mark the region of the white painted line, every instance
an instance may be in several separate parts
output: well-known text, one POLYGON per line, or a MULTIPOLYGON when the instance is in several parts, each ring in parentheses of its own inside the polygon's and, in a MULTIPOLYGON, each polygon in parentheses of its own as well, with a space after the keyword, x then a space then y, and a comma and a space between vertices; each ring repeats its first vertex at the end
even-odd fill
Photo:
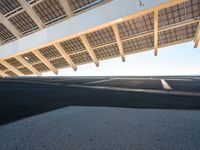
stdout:
POLYGON ((194 81, 191 79, 169 79, 171 78, 167 79, 167 78, 164 80, 173 81, 194 81))
POLYGON ((172 90, 171 86, 163 79, 161 79, 161 82, 164 89, 168 90, 172 90))
MULTIPOLYGON (((120 78, 115 78, 113 79, 124 80, 162 80, 159 78, 151 78, 153 77, 149 78, 138 78, 132 77, 134 78, 129 77, 125 78, 121 77, 122 78, 118 77, 120 78)), ((175 78, 169 79, 171 78, 167 78, 164 80, 178 81, 192 81, 192 79, 173 79, 175 78)))
POLYGON ((90 84, 101 83, 111 81, 116 79, 114 78, 110 79, 108 79, 95 81, 92 82, 82 83, 86 85, 90 84))
POLYGON ((134 92, 148 93, 159 94, 173 95, 180 96, 200 96, 200 93, 190 92, 174 91, 159 90, 145 89, 132 89, 128 88, 114 87, 100 86, 96 86, 82 85, 70 84, 72 85, 67 85, 71 87, 84 88, 95 89, 110 90, 119 91, 134 92))
POLYGON ((151 78, 136 78, 132 77, 134 78, 129 77, 125 78, 121 77, 122 78, 115 78, 113 79, 122 80, 159 80, 161 79, 151 78))

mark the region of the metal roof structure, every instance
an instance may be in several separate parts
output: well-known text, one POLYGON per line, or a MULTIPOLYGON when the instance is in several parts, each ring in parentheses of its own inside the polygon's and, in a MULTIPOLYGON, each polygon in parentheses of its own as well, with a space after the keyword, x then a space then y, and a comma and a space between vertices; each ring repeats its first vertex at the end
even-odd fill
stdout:
MULTIPOLYGON (((121 57, 124 62, 125 60, 125 55, 136 53, 153 49, 156 56, 159 48, 190 41, 195 43, 194 47, 197 47, 200 39, 200 0, 168 0, 168 1, 147 9, 142 10, 126 16, 121 17, 110 22, 105 23, 71 35, 60 38, 18 53, 1 58, 0 63, 0 73, 1 77, 10 76, 23 76, 35 74, 37 75, 41 75, 41 73, 51 71, 57 74, 59 69, 71 67, 76 71, 78 65, 94 62, 96 66, 99 66, 99 61, 116 57, 121 57)), ((65 20, 72 18, 77 15, 110 3, 113 1, 103 0, 0 0, 0 40, 2 46, 19 39, 37 32, 58 24, 65 20)), ((139 0, 141 7, 146 4, 139 0)))

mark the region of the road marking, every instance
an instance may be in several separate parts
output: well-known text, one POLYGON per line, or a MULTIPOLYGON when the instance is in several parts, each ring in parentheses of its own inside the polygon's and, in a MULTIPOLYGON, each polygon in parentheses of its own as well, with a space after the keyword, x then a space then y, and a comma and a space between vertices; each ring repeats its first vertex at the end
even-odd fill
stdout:
POLYGON ((161 82, 164 89, 168 90, 172 90, 171 86, 163 79, 161 79, 161 82))
MULTIPOLYGON (((151 78, 153 77, 147 78, 137 78, 131 77, 133 78, 129 77, 125 78, 121 77, 122 78, 118 77, 120 78, 115 78, 113 79, 124 80, 162 80, 159 78, 151 78)), ((167 78, 164 80, 178 81, 192 81, 192 79, 179 79, 171 78, 173 79, 167 78)))
POLYGON ((191 79, 169 79, 171 78, 167 79, 167 78, 164 80, 175 81, 194 81, 191 79))
POLYGON ((180 96, 200 96, 200 93, 190 92, 173 91, 160 90, 144 89, 132 89, 128 88, 114 87, 100 86, 96 86, 82 85, 72 84, 67 86, 71 87, 82 88, 95 89, 110 90, 115 91, 119 91, 134 92, 148 93, 159 94, 173 95, 180 96))
POLYGON ((86 85, 90 84, 101 83, 111 81, 116 79, 114 78, 110 79, 108 79, 95 81, 92 82, 82 83, 86 85))
POLYGON ((159 80, 161 79, 149 78, 139 78, 129 77, 125 78, 121 77, 122 78, 115 78, 113 79, 120 80, 159 80))

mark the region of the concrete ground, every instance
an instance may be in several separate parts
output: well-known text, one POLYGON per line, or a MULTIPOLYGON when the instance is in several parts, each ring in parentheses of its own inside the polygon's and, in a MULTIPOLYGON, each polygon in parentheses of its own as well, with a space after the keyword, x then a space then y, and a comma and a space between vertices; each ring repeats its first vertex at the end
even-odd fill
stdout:
POLYGON ((200 148, 200 77, 103 77, 45 78, 23 78, 1 79, 0 82, 0 150, 20 150, 24 149, 31 150, 63 150, 67 149, 76 150, 108 150, 112 149, 116 150, 120 149, 127 150, 169 150, 196 150, 200 148))

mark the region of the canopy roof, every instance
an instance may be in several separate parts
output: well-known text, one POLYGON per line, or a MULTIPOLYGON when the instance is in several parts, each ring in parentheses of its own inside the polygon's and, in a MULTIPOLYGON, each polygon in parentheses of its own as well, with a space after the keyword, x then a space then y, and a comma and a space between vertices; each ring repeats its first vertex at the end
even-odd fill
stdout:
MULTIPOLYGON (((24 76, 34 74, 39 75, 44 72, 53 71, 56 75, 59 69, 71 67, 76 71, 78 65, 94 62, 96 66, 99 66, 99 61, 116 57, 121 57, 124 62, 125 60, 125 55, 136 53, 153 49, 156 56, 158 48, 164 47, 176 44, 190 41, 194 41, 195 45, 197 48, 200 37, 200 0, 171 0, 170 2, 147 9, 118 19, 109 23, 90 29, 85 32, 81 32, 69 37, 65 37, 56 41, 52 41, 42 46, 1 59, 0 64, 0 73, 2 77, 7 76, 24 76)), ((108 1, 94 0, 68 0, 67 4, 65 0, 44 0, 40 1, 32 0, 27 0, 27 3, 23 0, 18 0, 19 2, 12 0, 14 2, 4 0, 0 2, 0 10, 4 21, 1 21, 0 26, 0 37, 2 44, 21 37, 53 24, 63 19, 67 19, 70 15, 72 16, 91 7, 105 3, 108 1), (27 11, 26 7, 31 7, 31 9, 27 11), (31 14, 30 10, 34 12, 31 17, 31 14)), ((140 1, 142 6, 142 1, 140 1)))

